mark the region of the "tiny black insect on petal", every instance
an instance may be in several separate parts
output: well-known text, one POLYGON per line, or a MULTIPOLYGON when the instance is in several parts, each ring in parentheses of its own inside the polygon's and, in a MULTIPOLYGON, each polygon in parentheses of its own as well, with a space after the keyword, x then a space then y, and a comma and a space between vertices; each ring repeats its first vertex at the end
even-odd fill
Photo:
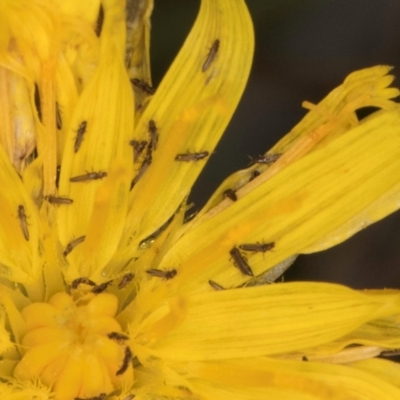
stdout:
POLYGON ((255 159, 252 158, 253 163, 264 164, 271 164, 277 161, 282 155, 282 154, 277 153, 275 154, 260 155, 254 158, 255 159))
POLYGON ((23 205, 19 205, 18 208, 18 216, 22 233, 26 241, 29 241, 30 236, 29 233, 28 228, 27 219, 24 206, 23 205))
POLYGON ((233 201, 237 201, 237 198, 236 191, 235 191, 232 189, 228 189, 224 191, 223 194, 224 197, 227 198, 231 199, 233 201))
POLYGON ((65 257, 78 245, 84 241, 86 236, 84 235, 85 236, 81 236, 73 240, 69 243, 67 245, 63 253, 64 257, 65 257))
POLYGON ((239 247, 241 250, 253 252, 265 252, 271 250, 275 247, 275 243, 273 242, 269 242, 271 243, 263 243, 245 244, 239 245, 239 247))
POLYGON ((34 100, 37 113, 40 122, 42 122, 42 114, 41 101, 40 96, 39 87, 37 83, 35 83, 34 88, 34 100))
POLYGON ((154 120, 150 120, 149 122, 148 129, 150 136, 150 145, 153 150, 156 150, 157 148, 157 147, 159 136, 158 130, 154 120))
POLYGON ((50 204, 59 205, 68 205, 73 203, 73 199, 68 198, 64 197, 58 197, 50 195, 44 197, 50 204))
POLYGON ((191 153, 181 154, 177 154, 175 158, 176 161, 181 161, 185 162, 196 161, 204 159, 209 156, 209 152, 207 151, 202 151, 204 152, 191 153))
POLYGON ((132 189, 139 181, 147 170, 150 165, 151 165, 152 159, 152 151, 150 143, 147 148, 146 156, 145 157, 141 165, 137 174, 132 181, 130 189, 132 189))
POLYGON ((135 164, 138 160, 141 154, 146 147, 147 143, 148 142, 144 140, 142 141, 132 140, 128 143, 133 147, 134 153, 134 162, 135 164))
POLYGON ((154 94, 156 90, 146 82, 143 80, 142 80, 135 78, 136 79, 132 79, 131 81, 133 85, 149 95, 153 95, 154 94))
POLYGON ((75 139, 74 150, 75 153, 77 153, 80 148, 83 141, 87 126, 87 121, 82 121, 78 128, 77 133, 77 135, 75 139))
POLYGON ((61 166, 57 166, 56 171, 56 186, 58 189, 59 185, 59 182, 61 170, 61 166))
POLYGON ((98 171, 100 172, 92 172, 82 175, 70 178, 70 182, 85 182, 93 180, 97 180, 102 179, 107 176, 107 173, 103 171, 98 171))
POLYGON ((222 286, 215 282, 211 280, 208 281, 209 284, 214 290, 219 291, 221 290, 225 290, 222 286))
POLYGON ((96 286, 95 282, 86 277, 82 277, 75 279, 71 284, 71 288, 74 289, 79 288, 77 287, 81 284, 85 284, 91 286, 96 286))
POLYGON ((145 271, 152 276, 161 278, 165 280, 169 280, 173 278, 177 275, 177 271, 175 269, 169 270, 164 270, 154 269, 150 269, 145 271))
POLYGON ((234 262, 234 264, 244 275, 253 276, 255 276, 254 275, 251 269, 246 260, 242 255, 237 247, 234 247, 230 250, 230 254, 234 262))
POLYGON ((112 282, 112 280, 106 282, 104 282, 100 284, 95 286, 91 291, 91 292, 95 294, 99 294, 105 291, 107 288, 112 282))
POLYGON ((60 108, 58 102, 56 102, 56 123, 57 129, 61 130, 62 128, 62 121, 60 108))
POLYGON ((203 73, 205 72, 209 69, 216 57, 219 49, 220 44, 220 40, 218 39, 216 39, 211 47, 206 59, 202 67, 202 71, 203 73))
POLYGON ((104 20, 104 10, 102 4, 100 4, 100 6, 97 20, 95 29, 95 33, 98 38, 101 34, 104 20))
POLYGON ((133 279, 134 278, 134 274, 132 273, 128 273, 124 275, 118 285, 118 289, 123 289, 130 284, 130 283, 133 279))
POLYGON ((116 332, 111 332, 107 334, 107 336, 108 338, 115 341, 119 343, 122 343, 130 338, 126 335, 122 333, 116 332))
POLYGON ((132 353, 129 347, 127 346, 125 349, 125 353, 122 365, 118 371, 116 373, 117 376, 123 374, 128 368, 132 358, 132 353))

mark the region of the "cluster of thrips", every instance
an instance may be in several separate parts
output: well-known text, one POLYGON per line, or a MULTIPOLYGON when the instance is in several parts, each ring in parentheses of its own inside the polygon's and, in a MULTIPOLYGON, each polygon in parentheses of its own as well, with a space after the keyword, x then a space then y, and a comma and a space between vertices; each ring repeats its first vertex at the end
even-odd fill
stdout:
MULTIPOLYGON (((138 140, 132 139, 129 143, 133 148, 133 159, 134 163, 138 163, 142 153, 146 150, 137 172, 131 183, 131 189, 135 186, 142 177, 152 163, 153 152, 157 149, 159 138, 159 131, 155 122, 152 118, 148 124, 148 128, 149 140, 138 140)), ((205 151, 200 152, 179 154, 175 155, 175 160, 184 162, 197 161, 204 159, 209 156, 209 152, 205 151)))
MULTIPOLYGON (((275 242, 270 242, 268 243, 252 243, 239 245, 238 247, 234 246, 229 252, 230 256, 234 266, 239 269, 242 274, 247 276, 254 277, 254 274, 246 258, 240 250, 247 252, 259 252, 264 253, 271 250, 275 247, 275 242)), ((219 284, 212 280, 207 281, 211 287, 215 290, 223 290, 224 288, 219 284)))
MULTIPOLYGON (((138 163, 143 152, 145 152, 138 171, 131 183, 131 190, 144 174, 152 162, 152 154, 157 148, 159 134, 155 120, 150 120, 148 124, 149 141, 143 140, 131 140, 130 144, 133 148, 133 163, 138 163)), ((122 375, 128 368, 133 357, 131 349, 124 343, 130 338, 126 335, 118 332, 110 332, 107 336, 118 343, 125 346, 124 355, 121 367, 117 370, 116 375, 122 375)), ((71 284, 71 289, 78 289, 79 285, 84 284, 92 286, 91 293, 98 294, 102 292, 113 282, 109 281, 98 285, 87 277, 81 277, 74 280, 71 284)), ((253 274, 245 259, 235 246, 230 252, 234 265, 238 267, 242 273, 253 276, 253 274)), ((207 72, 216 58, 220 47, 220 40, 216 39, 213 43, 203 64, 201 69, 203 73, 207 72)), ((203 160, 209 156, 208 150, 199 152, 176 154, 175 160, 181 162, 189 162, 203 160)), ((70 178, 70 182, 86 182, 105 178, 108 174, 102 170, 97 172, 90 172, 70 178)), ((74 153, 79 152, 89 125, 87 120, 81 122, 77 129, 74 144, 74 153)), ((24 205, 18 205, 17 214, 24 239, 29 241, 29 233, 26 213, 24 205)), ((178 274, 176 269, 167 270, 149 269, 145 272, 150 276, 166 280, 172 279, 178 274)), ((145 81, 138 79, 131 79, 132 85, 148 95, 153 95, 156 90, 145 81)), ((266 251, 274 247, 272 242, 268 244, 255 244, 238 246, 245 251, 266 251)), ((68 205, 73 203, 73 199, 48 195, 43 198, 53 205, 68 205)), ((65 258, 79 245, 84 242, 86 236, 81 236, 68 243, 63 252, 65 258)), ((34 85, 34 100, 39 120, 42 122, 42 112, 38 84, 34 85)), ((95 28, 95 34, 100 37, 104 18, 104 11, 101 5, 95 28)), ((134 273, 126 273, 118 284, 118 289, 123 289, 130 284, 134 277, 134 273)), ((60 107, 56 101, 56 123, 57 129, 61 130, 63 126, 60 107)), ((76 396, 75 400, 104 400, 107 396, 104 392, 96 396, 83 399, 76 396)), ((237 198, 234 189, 229 189, 224 192, 224 196, 236 202, 237 198)), ((217 290, 223 289, 216 282, 209 281, 210 285, 217 290)), ((132 400, 135 396, 131 395, 125 400, 132 400)))
MULTIPOLYGON (((148 123, 147 131, 149 136, 148 140, 138 140, 132 139, 129 143, 133 150, 133 160, 134 164, 140 163, 137 173, 131 182, 131 189, 136 185, 148 169, 152 162, 153 152, 157 150, 159 138, 159 130, 155 122, 152 118, 148 123)), ((237 247, 235 246, 229 251, 230 259, 235 267, 244 275, 254 277, 253 272, 246 258, 242 252, 260 252, 264 253, 273 249, 275 245, 274 241, 269 243, 258 243, 242 244, 237 247)), ((122 375, 128 368, 133 356, 131 349, 124 343, 130 338, 126 335, 118 332, 111 332, 107 335, 110 340, 115 341, 125 347, 122 364, 115 375, 122 375)), ((98 285, 87 277, 81 277, 74 280, 71 284, 71 289, 78 289, 79 285, 84 284, 92 287, 90 291, 94 294, 102 293, 113 281, 104 282, 98 285)), ((206 73, 215 61, 220 47, 220 39, 215 39, 201 68, 202 73, 206 73)), ((208 151, 177 154, 174 159, 179 162, 195 162, 206 159, 209 155, 208 151)), ((105 178, 108 174, 102 170, 71 177, 69 182, 88 182, 105 178)), ((165 270, 155 269, 149 269, 145 271, 149 276, 167 281, 173 279, 178 273, 176 269, 165 270)), ((77 134, 74 141, 74 154, 79 151, 87 133, 88 121, 84 120, 80 123, 76 131, 77 134)), ((17 213, 22 233, 25 240, 29 241, 29 233, 26 213, 23 205, 19 205, 17 213)), ((156 89, 142 79, 130 79, 133 86, 148 95, 154 95, 156 89)), ((252 158, 252 164, 271 164, 278 160, 281 154, 268 154, 252 158)), ((68 205, 73 203, 73 199, 48 195, 43 198, 53 205, 68 205)), ((86 236, 80 236, 67 244, 63 252, 65 258, 79 245, 84 242, 86 236)), ((35 83, 34 98, 39 120, 42 121, 41 105, 38 85, 35 83)), ((118 289, 123 289, 131 283, 134 277, 134 273, 126 273, 117 285, 118 289)), ((237 189, 229 188, 222 193, 223 197, 234 202, 238 200, 237 189)), ((104 16, 104 12, 101 6, 95 30, 96 35, 100 37, 104 16)), ((57 129, 63 129, 60 107, 56 101, 56 121, 57 129)), ((97 396, 83 399, 76 397, 75 400, 104 400, 107 394, 103 393, 97 396)), ((208 280, 209 285, 215 290, 224 290, 225 288, 213 280, 208 280)), ((249 182, 261 174, 259 170, 252 170, 249 182)), ((135 395, 130 395, 129 400, 133 399, 135 395)))
MULTIPOLYGON (((148 140, 138 140, 132 139, 129 143, 133 149, 133 164, 140 163, 139 168, 131 183, 131 189, 137 184, 152 163, 153 152, 157 150, 159 139, 159 130, 155 120, 151 119, 148 123, 147 131, 149 136, 148 140)), ((231 248, 229 253, 234 265, 245 275, 254 276, 252 271, 241 251, 260 252, 265 252, 274 248, 274 242, 264 244, 246 244, 231 248)), ((220 48, 220 39, 215 39, 201 68, 202 73, 206 73, 214 63, 220 48)), ((179 162, 195 162, 206 159, 209 155, 208 151, 177 154, 174 159, 179 162)), ((69 178, 70 182, 86 182, 103 179, 108 175, 104 170, 96 172, 90 172, 69 178)), ((77 129, 73 147, 74 153, 79 152, 88 129, 88 121, 84 120, 79 125, 77 129)), ((24 238, 29 241, 29 233, 26 213, 23 205, 19 205, 17 213, 24 238)), ((174 278, 178 272, 174 269, 165 271, 156 269, 150 269, 146 271, 150 276, 168 280, 174 278)), ((153 95, 156 89, 143 80, 135 78, 131 80, 132 85, 146 94, 153 95)), ((276 162, 282 154, 268 154, 252 158, 253 164, 268 164, 276 162)), ((69 205, 73 203, 73 199, 66 197, 48 195, 43 198, 53 205, 69 205)), ((64 257, 68 256, 77 246, 85 240, 85 236, 80 236, 67 244, 63 252, 64 257)), ((41 104, 38 85, 35 83, 34 98, 39 119, 42 120, 41 104)), ((223 192, 223 197, 237 202, 237 189, 229 188, 223 192)), ((100 7, 99 17, 96 26, 96 35, 100 36, 105 11, 100 7)), ((56 123, 58 129, 62 129, 62 121, 60 107, 56 101, 56 123)), ((108 282, 97 286, 93 284, 92 292, 99 293, 107 288, 108 282)), ((255 169, 251 174, 249 181, 254 179, 261 173, 255 169)), ((216 282, 209 281, 210 285, 217 290, 221 288, 216 282)), ((82 281, 74 284, 84 283, 92 284, 92 282, 83 281, 87 278, 80 278, 82 281)))

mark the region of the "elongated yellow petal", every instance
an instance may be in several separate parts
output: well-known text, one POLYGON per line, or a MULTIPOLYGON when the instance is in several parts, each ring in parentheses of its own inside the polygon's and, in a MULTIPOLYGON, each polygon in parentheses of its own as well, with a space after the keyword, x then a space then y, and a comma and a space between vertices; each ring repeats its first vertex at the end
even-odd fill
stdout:
MULTIPOLYGON (((356 292, 339 285, 316 283, 290 283, 285 284, 256 287, 237 290, 230 290, 185 297, 180 301, 186 304, 186 315, 183 321, 178 327, 174 328, 175 314, 171 311, 169 324, 171 331, 154 344, 153 353, 161 357, 182 360, 196 360, 219 359, 277 354, 288 352, 325 343, 338 338, 350 332, 369 320, 398 313, 400 309, 400 294, 383 294, 379 296, 370 296, 356 292)), ((151 326, 145 336, 151 338, 151 326)))
MULTIPOLYGON (((383 319, 378 319, 367 322, 348 334, 338 339, 322 345, 307 349, 302 352, 308 355, 317 355, 317 359, 321 359, 325 356, 335 362, 335 355, 345 349, 352 350, 354 355, 347 357, 349 363, 352 359, 356 360, 359 354, 361 359, 363 358, 364 348, 376 348, 373 350, 375 356, 379 355, 384 349, 395 349, 400 348, 400 340, 399 315, 388 316, 383 319), (353 345, 365 345, 355 347, 353 345)), ((338 360, 343 359, 342 355, 338 355, 338 360)), ((314 358, 310 356, 311 361, 314 358)))
MULTIPOLYGON (((133 0, 128 0, 126 4, 127 37, 126 48, 125 63, 127 67, 129 75, 131 79, 139 79, 151 86, 150 59, 149 51, 150 47, 150 16, 153 9, 153 0, 146 0, 141 2, 137 2, 133 0)), ((134 85, 133 86, 135 93, 135 104, 138 117, 143 111, 143 106, 146 101, 147 93, 134 85)))
POLYGON ((39 272, 39 259, 37 251, 39 236, 38 216, 36 208, 26 192, 20 179, 8 160, 2 148, 0 148, 0 183, 1 187, 10 189, 2 191, 0 198, 3 222, 0 231, 0 261, 2 265, 0 272, 1 275, 16 281, 24 282, 35 281, 39 272))
MULTIPOLYGON (((269 150, 267 154, 283 154, 274 165, 256 163, 244 170, 239 171, 233 174, 222 183, 199 214, 201 216, 217 205, 221 209, 229 206, 230 200, 224 200, 224 192, 228 189, 236 191, 246 185, 256 175, 268 170, 268 174, 263 174, 263 179, 267 179, 306 154, 324 145, 336 137, 346 133, 350 129, 359 123, 356 116, 355 111, 361 108, 371 106, 381 107, 385 109, 393 109, 397 105, 390 99, 399 95, 399 90, 395 88, 388 88, 395 77, 386 74, 392 68, 385 66, 378 66, 357 71, 351 74, 345 79, 344 83, 335 89, 316 105, 305 102, 310 111, 294 128, 269 150)), ((239 198, 247 193, 242 191, 236 196, 239 198)))
POLYGON ((124 63, 125 30, 121 16, 125 14, 121 2, 116 6, 112 1, 105 8, 105 19, 103 27, 104 38, 101 36, 101 59, 100 64, 81 96, 72 118, 66 141, 60 181, 60 193, 72 199, 74 203, 67 207, 60 207, 57 214, 59 221, 59 234, 61 242, 64 247, 77 237, 86 236, 85 243, 71 255, 71 269, 68 275, 91 275, 97 273, 97 279, 105 263, 110 259, 119 241, 128 202, 129 177, 131 173, 131 150, 129 144, 130 133, 133 129, 133 97, 124 63), (94 179, 86 179, 75 181, 69 179, 84 176, 91 172, 95 173, 94 179), (118 219, 119 225, 114 224, 118 219))
MULTIPOLYGON (((135 140, 149 140, 149 122, 154 121, 159 134, 158 147, 152 149, 151 164, 131 192, 131 211, 128 218, 126 241, 133 235, 138 236, 135 240, 140 241, 160 227, 176 210, 188 193, 195 180, 204 166, 205 160, 212 152, 229 121, 243 91, 249 73, 253 48, 253 31, 248 12, 242 0, 204 0, 201 4, 200 12, 196 22, 182 49, 160 85, 137 125, 134 135, 135 140), (199 153, 208 152, 204 159, 184 162, 175 160, 176 154, 199 153)), ((140 173, 141 165, 136 163, 136 174, 140 173)))
POLYGON ((395 399, 400 395, 399 388, 381 376, 374 374, 372 370, 351 367, 308 362, 279 362, 266 359, 252 359, 252 360, 224 362, 192 363, 186 366, 185 373, 186 377, 190 383, 191 390, 204 396, 206 400, 215 398, 222 399, 236 398, 241 399, 298 399, 395 399))
POLYGON ((391 192, 398 184, 400 176, 400 110, 377 112, 366 121, 322 148, 308 155, 259 185, 254 181, 253 189, 242 199, 215 216, 212 211, 193 223, 191 227, 184 227, 182 236, 165 256, 161 267, 175 265, 182 274, 183 286, 188 290, 201 290, 201 286, 208 287, 208 280, 212 279, 225 287, 233 287, 243 282, 243 276, 234 266, 229 253, 232 248, 243 243, 275 243, 273 250, 266 253, 245 254, 255 276, 292 255, 307 251, 309 246, 318 244, 319 249, 326 248, 355 232, 347 227, 348 222, 357 216, 358 228, 364 227, 374 222, 369 217, 373 215, 367 207, 389 193, 389 197, 378 215, 390 213, 398 204, 399 193, 391 192), (364 216, 364 209, 369 212, 364 216))
POLYGON ((364 107, 376 107, 390 110, 396 107, 396 103, 390 100, 400 94, 398 89, 389 87, 395 78, 387 73, 393 68, 382 65, 356 71, 347 76, 342 85, 336 88, 324 98, 321 102, 314 106, 307 102, 305 106, 311 110, 299 123, 272 148, 272 152, 284 152, 290 148, 299 138, 304 136, 308 133, 329 122, 334 122, 333 127, 333 132, 329 133, 328 141, 337 136, 343 134, 350 128, 358 124, 358 122, 355 117, 355 111, 364 107))

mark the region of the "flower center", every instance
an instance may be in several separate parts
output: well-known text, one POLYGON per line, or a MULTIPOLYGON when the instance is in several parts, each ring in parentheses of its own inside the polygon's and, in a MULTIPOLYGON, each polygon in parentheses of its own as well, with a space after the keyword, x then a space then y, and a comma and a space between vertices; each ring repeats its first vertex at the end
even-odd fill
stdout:
POLYGON ((117 311, 118 303, 117 297, 109 293, 89 293, 75 300, 71 295, 62 292, 56 294, 46 303, 33 303, 21 311, 27 329, 21 343, 24 354, 14 371, 14 376, 21 380, 35 380, 39 379, 54 390, 57 400, 69 400, 77 398, 92 398, 109 393, 119 388, 130 386, 133 382, 132 353, 129 347, 129 337, 123 333, 120 325, 114 317, 117 311))

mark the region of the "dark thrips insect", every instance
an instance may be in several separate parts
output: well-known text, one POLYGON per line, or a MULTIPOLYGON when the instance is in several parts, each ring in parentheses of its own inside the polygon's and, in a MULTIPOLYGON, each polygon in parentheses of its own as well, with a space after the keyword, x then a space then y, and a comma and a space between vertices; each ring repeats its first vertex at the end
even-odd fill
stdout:
POLYGON ((104 10, 102 5, 100 4, 99 12, 97 20, 95 29, 95 33, 97 37, 101 37, 100 36, 102 30, 104 19, 104 10))
POLYGON ((75 279, 71 284, 71 288, 74 289, 79 288, 77 287, 81 284, 85 284, 91 286, 96 286, 95 282, 86 277, 82 277, 75 279))
POLYGON ((132 140, 128 143, 133 147, 134 153, 134 162, 137 162, 140 156, 147 144, 147 141, 143 140, 143 141, 132 140))
POLYGON ((252 158, 253 163, 266 164, 271 164, 277 161, 282 155, 282 154, 277 153, 275 154, 260 155, 254 158, 255 159, 252 158))
POLYGON ((165 280, 169 280, 173 278, 177 275, 177 271, 175 269, 169 270, 165 270, 165 271, 157 269, 150 269, 145 271, 152 276, 161 278, 165 280))
POLYGON ((134 274, 132 273, 126 273, 122 278, 119 284, 118 285, 118 289, 123 289, 127 286, 128 286, 131 281, 133 280, 134 276, 134 274))
POLYGON ((126 335, 118 332, 111 332, 107 334, 107 336, 108 338, 115 341, 119 343, 123 343, 125 341, 129 339, 130 338, 126 335))
POLYGON ((244 275, 253 276, 255 276, 254 275, 251 269, 246 260, 242 255, 237 247, 233 247, 229 252, 234 262, 234 264, 244 275))
POLYGON ((107 173, 103 171, 98 171, 100 172, 92 172, 74 177, 70 178, 70 182, 86 182, 92 180, 98 180, 103 178, 107 176, 107 173))
POLYGON ((25 212, 24 206, 23 205, 19 205, 18 208, 18 216, 20 224, 21 229, 25 240, 29 241, 29 233, 28 229, 27 218, 25 212))
POLYGON ((155 88, 154 88, 144 81, 136 78, 134 79, 131 80, 131 81, 133 85, 149 95, 153 95, 155 92, 155 88))
POLYGON ((225 290, 222 286, 215 282, 211 280, 208 281, 208 282, 213 289, 217 291, 224 290, 225 290))
POLYGON ((130 189, 132 189, 137 183, 147 170, 150 165, 152 161, 152 150, 150 144, 149 144, 147 148, 147 150, 145 158, 142 163, 137 174, 132 181, 130 189))
POLYGON ((174 160, 186 162, 195 161, 201 160, 209 156, 209 152, 208 151, 205 151, 201 152, 195 153, 177 154, 174 160))
POLYGON ((224 197, 227 198, 231 199, 233 201, 237 201, 237 198, 236 191, 232 189, 228 189, 224 191, 223 194, 224 197))
POLYGON ((64 257, 66 257, 76 246, 84 241, 86 236, 85 235, 80 237, 79 237, 73 240, 69 243, 67 245, 63 253, 64 257))
POLYGON ((118 371, 116 373, 117 376, 122 374, 128 369, 130 361, 131 361, 132 357, 132 353, 129 347, 127 346, 125 349, 125 353, 122 365, 118 371))
POLYGON ((216 57, 219 49, 220 44, 220 40, 218 39, 216 39, 211 47, 206 59, 202 67, 202 71, 203 73, 207 71, 216 57))
POLYGON ((99 294, 105 291, 107 288, 112 282, 112 280, 106 282, 104 282, 100 284, 95 286, 91 291, 91 292, 95 294, 99 294))
POLYGON ((271 243, 263 243, 245 244, 239 245, 239 247, 241 250, 254 252, 265 252, 271 250, 275 247, 275 243, 273 242, 269 242, 271 243))
POLYGON ((61 130, 62 128, 62 121, 60 108, 58 102, 56 102, 56 123, 57 129, 61 130))
POLYGON ((41 101, 40 96, 39 87, 37 83, 35 83, 34 86, 34 99, 35 105, 37 112, 38 117, 40 121, 41 123, 42 121, 42 116, 41 101))
POLYGON ((150 120, 149 122, 148 129, 150 136, 150 145, 154 151, 155 150, 156 150, 158 142, 158 136, 159 138, 158 131, 158 130, 154 121, 155 120, 150 120))
POLYGON ((77 131, 77 135, 75 139, 74 150, 75 153, 77 153, 80 148, 83 141, 84 135, 86 131, 87 125, 87 121, 83 121, 79 126, 77 131))
POLYGON ((65 205, 71 204, 73 203, 73 199, 68 198, 64 197, 58 197, 50 195, 44 197, 49 203, 58 205, 67 204, 65 205))

